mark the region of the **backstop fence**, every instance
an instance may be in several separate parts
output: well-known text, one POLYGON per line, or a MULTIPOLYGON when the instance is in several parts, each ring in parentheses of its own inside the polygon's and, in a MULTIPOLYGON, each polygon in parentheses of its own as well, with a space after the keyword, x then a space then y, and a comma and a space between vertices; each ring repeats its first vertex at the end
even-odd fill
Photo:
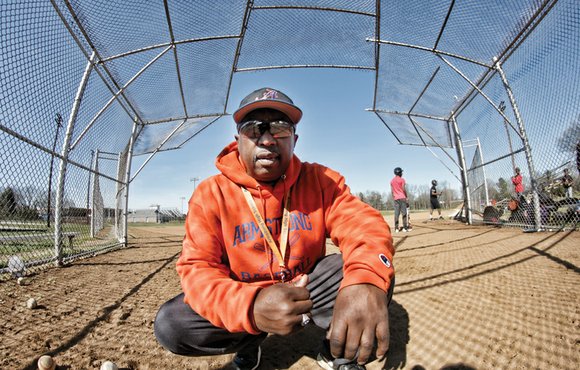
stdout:
POLYGON ((225 114, 233 74, 275 68, 343 68, 363 70, 375 75, 373 111, 399 143, 441 150, 446 167, 461 181, 464 192, 463 219, 535 229, 572 227, 578 219, 578 152, 580 148, 580 9, 577 0, 457 1, 309 1, 241 0, 184 2, 179 1, 32 0, 0 2, 0 162, 0 276, 20 276, 42 268, 126 245, 129 185, 153 156, 166 150, 178 149, 225 114), (523 191, 517 195, 511 180, 517 166, 523 176, 523 191), (132 169, 131 162, 137 156, 146 156, 140 168, 132 169), (565 169, 574 181, 564 182, 565 169))

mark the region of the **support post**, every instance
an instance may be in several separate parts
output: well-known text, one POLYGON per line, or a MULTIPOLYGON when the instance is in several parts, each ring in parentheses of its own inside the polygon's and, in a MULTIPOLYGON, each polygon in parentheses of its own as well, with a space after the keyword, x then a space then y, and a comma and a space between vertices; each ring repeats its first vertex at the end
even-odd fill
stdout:
POLYGON ((127 246, 128 242, 128 222, 129 210, 128 206, 129 198, 129 187, 131 176, 131 165, 132 161, 134 144, 136 140, 137 133, 138 121, 137 117, 134 118, 132 132, 128 146, 128 151, 126 163, 125 176, 125 189, 124 200, 125 204, 124 221, 124 234, 122 242, 127 246))
POLYGON ((87 64, 80 82, 77 91, 68 120, 65 137, 63 143, 61 154, 62 158, 60 165, 55 207, 54 242, 55 262, 57 266, 62 266, 63 261, 62 250, 62 242, 63 232, 62 228, 63 212, 64 188, 69 155, 72 136, 79 109, 94 63, 95 53, 93 53, 87 64))
MULTIPOLYGON (((485 204, 486 206, 490 205, 489 198, 489 194, 485 169, 485 166, 482 166, 483 178, 484 182, 485 200, 485 204)), ((477 142, 477 148, 478 148, 482 164, 484 164, 485 163, 483 154, 479 137, 476 138, 477 142)))
POLYGON ((95 185, 98 180, 98 173, 99 149, 95 150, 95 155, 93 159, 93 163, 91 164, 93 172, 95 172, 91 188, 92 198, 90 210, 91 217, 90 226, 90 237, 93 238, 96 236, 95 228, 96 230, 95 209, 95 185))
MULTIPOLYGON (((90 198, 91 180, 92 172, 88 171, 87 191, 86 204, 87 220, 87 224, 90 225, 91 220, 90 222, 91 217, 90 212, 90 198)), ((91 160, 90 162, 92 167, 92 164, 94 160, 95 151, 91 149, 91 160)))
POLYGON ((47 205, 47 230, 51 229, 50 228, 51 214, 52 214, 51 209, 51 201, 52 183, 53 171, 54 159, 58 137, 59 131, 62 126, 62 117, 60 113, 56 113, 55 120, 57 126, 54 140, 52 148, 51 158, 49 172, 48 182, 47 205))
POLYGON ((537 231, 542 230, 540 207, 538 190, 534 165, 531 152, 531 147, 528 140, 524 124, 515 99, 514 95, 499 61, 495 58, 495 67, 501 79, 507 94, 514 113, 515 118, 519 129, 519 135, 521 138, 523 146, 531 183, 534 211, 534 226, 537 231))
POLYGON ((467 172, 467 168, 465 158, 462 141, 456 120, 454 112, 452 112, 451 117, 451 122, 455 140, 455 144, 459 162, 461 173, 461 178, 463 187, 464 205, 465 215, 467 223, 468 224, 472 225, 471 200, 467 172))
MULTIPOLYGON (((125 184, 117 182, 116 185, 115 208, 114 217, 114 230, 115 236, 118 241, 121 241, 119 226, 123 215, 120 215, 119 198, 120 190, 121 192, 125 184)), ((116 173, 117 175, 117 179, 120 180, 121 174, 122 172, 124 177, 124 168, 121 169, 124 152, 118 152, 117 161, 117 169, 116 173)))

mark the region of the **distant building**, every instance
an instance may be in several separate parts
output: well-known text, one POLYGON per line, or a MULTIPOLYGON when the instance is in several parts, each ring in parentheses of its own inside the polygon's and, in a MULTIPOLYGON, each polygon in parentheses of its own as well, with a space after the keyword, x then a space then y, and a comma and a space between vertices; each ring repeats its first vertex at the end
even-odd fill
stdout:
POLYGON ((133 223, 163 223, 183 219, 183 215, 176 209, 164 209, 158 208, 156 209, 144 209, 130 210, 128 216, 128 222, 133 223))

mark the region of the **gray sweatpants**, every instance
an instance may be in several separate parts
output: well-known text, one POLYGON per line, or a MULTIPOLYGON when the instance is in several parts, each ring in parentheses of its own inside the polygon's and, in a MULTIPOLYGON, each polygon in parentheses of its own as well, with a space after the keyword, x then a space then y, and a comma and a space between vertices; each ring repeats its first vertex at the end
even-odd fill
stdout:
POLYGON ((394 225, 396 230, 398 230, 399 226, 399 215, 402 214, 403 224, 403 226, 406 230, 408 227, 407 208, 406 203, 407 203, 406 199, 396 199, 398 200, 394 200, 394 225))
MULTIPOLYGON (((267 333, 256 335, 245 333, 231 333, 226 330, 215 326, 192 310, 190 306, 184 302, 184 294, 181 293, 161 306, 156 318, 154 328, 157 339, 164 348, 176 354, 190 356, 214 355, 238 352, 246 346, 255 346, 263 341, 267 337, 267 333)), ((326 330, 330 327, 334 304, 343 275, 342 267, 343 263, 342 254, 332 254, 321 259, 308 276, 309 280, 307 287, 314 305, 311 311, 313 323, 326 330)), ((390 302, 394 286, 393 280, 388 295, 388 302, 390 302)))

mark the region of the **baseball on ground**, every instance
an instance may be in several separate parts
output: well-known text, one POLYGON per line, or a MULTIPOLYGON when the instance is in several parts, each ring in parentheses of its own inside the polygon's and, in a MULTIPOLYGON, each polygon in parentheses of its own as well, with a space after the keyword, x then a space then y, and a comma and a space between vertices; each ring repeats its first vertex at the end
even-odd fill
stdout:
POLYGON ((44 355, 39 358, 39 359, 37 363, 38 367, 38 370, 55 370, 56 366, 56 363, 52 357, 48 355, 44 355))
POLYGON ((118 368, 116 364, 110 361, 107 361, 103 362, 100 368, 100 370, 118 370, 118 368))
POLYGON ((33 298, 31 298, 27 300, 26 304, 27 308, 31 309, 35 309, 37 306, 37 301, 33 298))

